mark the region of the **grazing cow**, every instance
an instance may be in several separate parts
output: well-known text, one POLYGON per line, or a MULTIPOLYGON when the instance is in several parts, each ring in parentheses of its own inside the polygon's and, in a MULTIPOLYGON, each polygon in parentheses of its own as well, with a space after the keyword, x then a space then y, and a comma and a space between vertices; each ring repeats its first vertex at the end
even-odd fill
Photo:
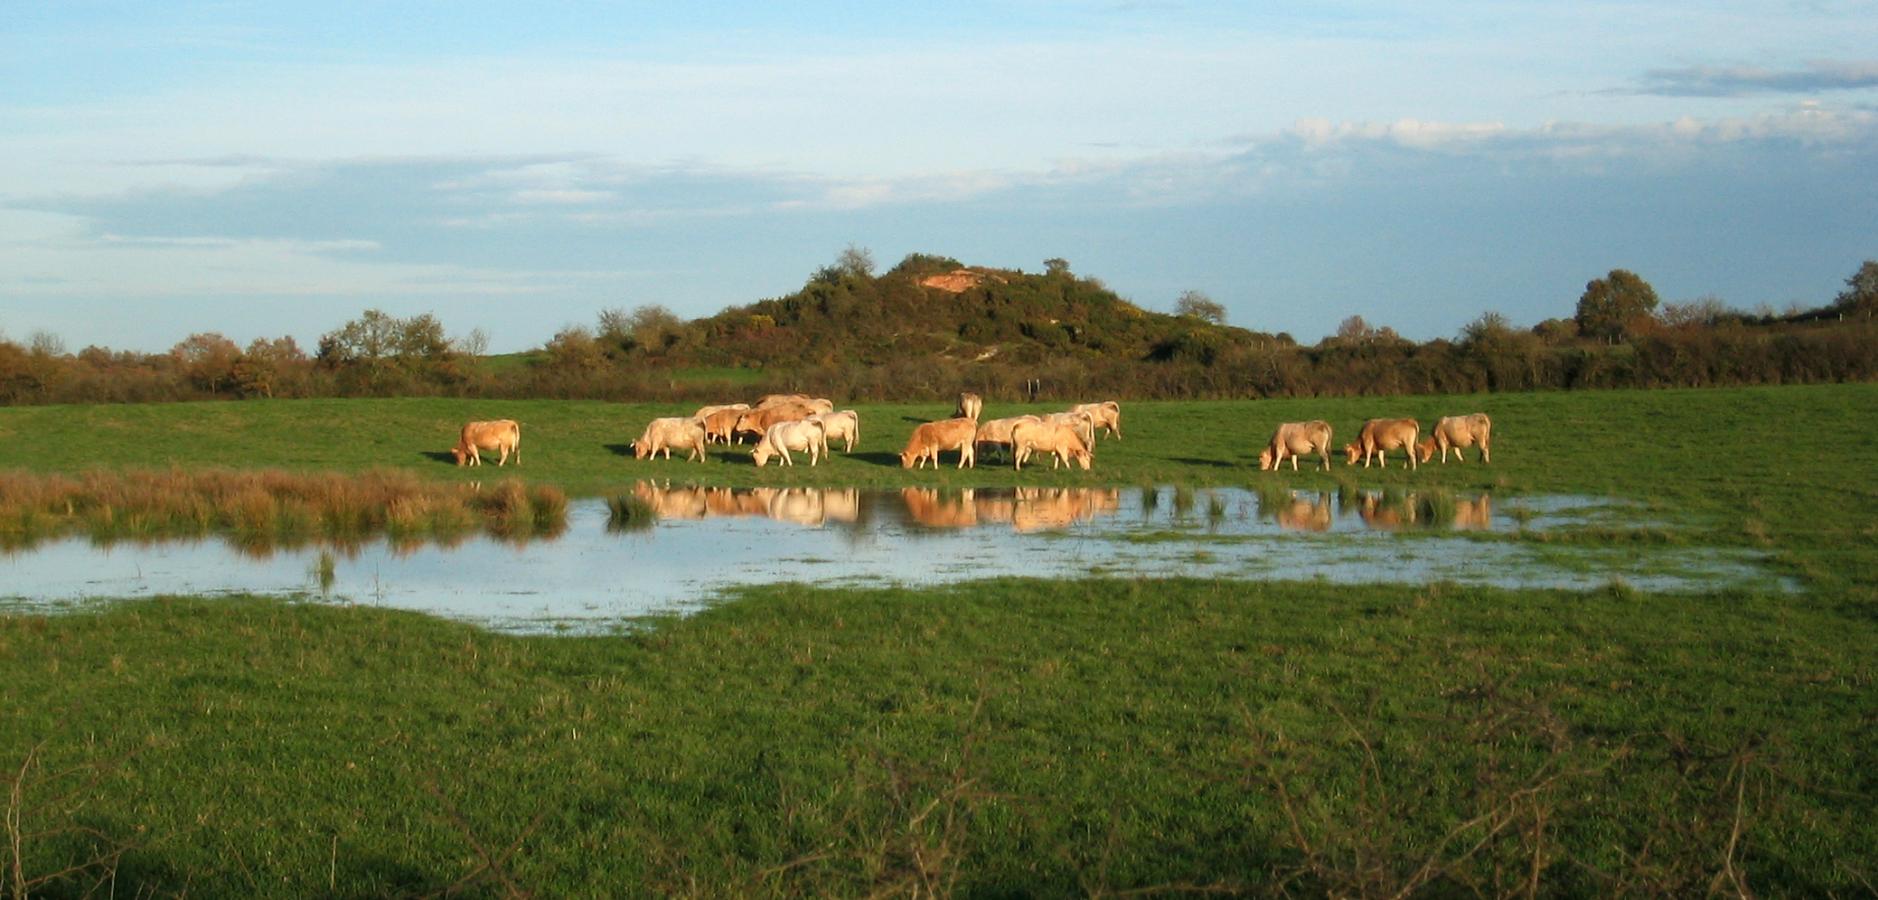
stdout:
POLYGON ((1331 468, 1332 447, 1331 442, 1332 430, 1330 425, 1321 419, 1305 422, 1282 423, 1277 428, 1268 445, 1259 455, 1259 467, 1262 472, 1278 468, 1287 457, 1292 461, 1294 470, 1298 471, 1298 458, 1304 454, 1317 453, 1321 456, 1322 468, 1327 471, 1331 468))
POLYGON ((985 421, 979 425, 974 437, 974 444, 979 447, 990 446, 1004 447, 1008 453, 1011 446, 1011 431, 1019 422, 1038 422, 1043 421, 1036 415, 1022 415, 985 421))
POLYGON ((1047 414, 1042 417, 1045 423, 1062 425, 1071 428, 1083 437, 1085 444, 1093 451, 1096 439, 1096 419, 1090 412, 1084 410, 1073 412, 1062 412, 1047 414))
POLYGON ((706 439, 704 427, 694 419, 679 417, 667 417, 653 419, 632 446, 636 459, 654 458, 662 450, 669 461, 673 448, 690 451, 685 458, 703 462, 705 458, 706 439))
POLYGON ((1117 401, 1103 401, 1105 402, 1081 404, 1072 407, 1070 413, 1089 413, 1096 428, 1102 429, 1104 433, 1120 439, 1120 419, 1121 411, 1117 401))
POLYGON ((759 441, 774 424, 787 421, 800 421, 816 414, 815 410, 804 403, 798 402, 757 408, 740 414, 732 433, 734 437, 747 434, 755 436, 759 441))
POLYGON ((1460 451, 1466 447, 1479 446, 1481 462, 1490 462, 1490 439, 1492 422, 1484 412, 1462 416, 1444 417, 1438 420, 1430 437, 1421 441, 1417 448, 1420 462, 1428 462, 1438 448, 1441 455, 1441 462, 1445 464, 1448 452, 1451 448, 1459 461, 1466 461, 1460 451))
POLYGON ((732 407, 721 408, 704 417, 702 423, 706 433, 707 441, 714 441, 728 444, 732 442, 735 435, 738 421, 748 410, 747 406, 740 405, 744 408, 732 407))
POLYGON ((1419 433, 1419 426, 1414 419, 1370 419, 1362 427, 1357 442, 1344 446, 1348 464, 1353 465, 1360 455, 1367 469, 1373 455, 1381 467, 1386 467, 1386 450, 1402 449, 1412 470, 1417 467, 1416 446, 1419 433))
POLYGON ((979 394, 964 391, 960 396, 954 413, 954 417, 976 420, 980 418, 983 402, 979 394))
POLYGON ((906 447, 900 455, 903 468, 910 469, 923 465, 929 458, 936 470, 939 464, 939 453, 944 450, 956 450, 960 453, 959 469, 975 465, 975 450, 973 442, 976 434, 976 421, 968 418, 953 418, 920 424, 914 430, 906 447))
POLYGON ((807 404, 812 398, 805 394, 797 393, 771 394, 760 397, 753 408, 759 410, 789 404, 807 404))
POLYGON ((691 417, 705 428, 707 442, 720 441, 727 443, 730 430, 734 427, 736 415, 749 409, 749 404, 738 403, 722 405, 710 405, 701 408, 691 417), (716 420, 721 426, 714 430, 712 426, 716 420))
POLYGON ((763 467, 771 456, 779 458, 782 464, 792 466, 793 461, 788 452, 792 450, 808 453, 812 466, 816 465, 820 457, 827 454, 826 437, 822 423, 812 418, 778 422, 769 427, 764 437, 752 451, 753 460, 758 467, 763 467))
POLYGON ((513 420, 469 421, 462 428, 459 441, 451 450, 458 466, 468 465, 477 466, 481 465, 480 451, 495 451, 499 453, 498 466, 503 466, 512 454, 519 466, 519 424, 513 420))
POLYGON ((853 410, 844 410, 837 413, 831 412, 814 415, 811 419, 819 422, 823 425, 827 441, 844 440, 844 453, 851 453, 855 444, 859 438, 859 428, 858 413, 853 410))
POLYGON ((1014 468, 1021 470, 1021 464, 1039 449, 1054 454, 1053 468, 1079 463, 1086 472, 1092 465, 1092 452, 1083 435, 1073 426, 1045 421, 1040 423, 1021 423, 1014 428, 1012 434, 1013 444, 1014 468))

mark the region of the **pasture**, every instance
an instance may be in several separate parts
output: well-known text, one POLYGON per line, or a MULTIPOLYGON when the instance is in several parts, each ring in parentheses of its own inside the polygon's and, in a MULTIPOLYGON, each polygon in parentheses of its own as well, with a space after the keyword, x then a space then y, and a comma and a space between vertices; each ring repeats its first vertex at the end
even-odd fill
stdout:
POLYGON ((824 466, 756 469, 742 452, 715 450, 706 464, 634 460, 625 448, 648 418, 690 410, 600 403, 356 400, 0 409, 0 470, 264 467, 313 472, 401 468, 441 482, 514 475, 592 496, 647 478, 725 485, 1405 485, 1628 497, 1675 517, 1683 530, 1609 528, 1566 537, 1639 554, 1683 538, 1766 549, 1803 593, 1640 594, 1619 583, 1591 591, 1120 578, 985 581, 926 591, 778 585, 744 591, 704 612, 605 637, 514 637, 381 609, 239 599, 170 598, 63 615, 0 615, 0 769, 7 781, 6 892, 365 896, 438 894, 1078 894, 1196 890, 1255 893, 1864 893, 1878 882, 1878 734, 1878 549, 1878 385, 1728 390, 1124 404, 1123 441, 1099 441, 1094 472, 901 470, 895 455, 915 422, 949 415, 950 403, 862 407, 862 446, 824 466), (1259 473, 1254 459, 1276 422, 1324 417, 1343 444, 1369 416, 1435 416, 1476 411, 1495 418, 1494 464, 1259 473), (457 469, 446 454, 463 419, 521 420, 524 467, 457 469))

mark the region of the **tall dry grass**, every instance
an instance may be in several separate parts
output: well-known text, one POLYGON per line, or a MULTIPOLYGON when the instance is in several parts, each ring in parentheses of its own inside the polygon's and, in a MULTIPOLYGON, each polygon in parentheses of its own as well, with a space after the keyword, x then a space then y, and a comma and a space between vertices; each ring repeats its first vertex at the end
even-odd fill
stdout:
POLYGON ((265 548, 322 540, 344 545, 383 533, 400 542, 461 539, 480 530, 511 537, 553 536, 565 529, 567 496, 557 488, 508 480, 489 487, 430 482, 402 470, 373 470, 360 474, 296 473, 277 470, 175 469, 91 471, 78 476, 0 473, 0 547, 16 548, 78 532, 100 541, 226 534, 242 547, 265 548))

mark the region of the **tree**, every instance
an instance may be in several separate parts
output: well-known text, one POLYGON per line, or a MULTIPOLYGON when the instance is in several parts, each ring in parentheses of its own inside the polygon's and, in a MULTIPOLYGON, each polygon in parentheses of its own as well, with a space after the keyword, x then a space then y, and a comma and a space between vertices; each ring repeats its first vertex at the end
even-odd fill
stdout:
POLYGON ((675 346, 683 340, 685 329, 685 321, 663 305, 649 304, 637 308, 631 313, 626 322, 636 344, 648 352, 662 352, 675 346))
POLYGON ((1202 292, 1195 290, 1188 290, 1179 297, 1175 305, 1176 313, 1181 316, 1195 318, 1217 325, 1223 325, 1226 321, 1226 310, 1223 305, 1213 300, 1202 292))
POLYGON ((1045 274, 1054 277, 1059 276, 1066 277, 1070 276, 1070 263, 1065 259, 1057 257, 1044 260, 1045 274))
POLYGON ((307 357, 291 336, 284 336, 271 341, 257 337, 236 361, 233 372, 234 383, 242 393, 272 398, 285 382, 291 383, 298 380, 306 366, 307 357))
POLYGON ((876 265, 870 250, 851 244, 838 256, 836 268, 843 273, 856 278, 871 278, 876 265))
POLYGON ((445 338, 442 323, 429 313, 403 320, 373 308, 338 329, 321 336, 317 352, 320 363, 333 370, 349 369, 361 373, 372 388, 385 386, 383 378, 397 369, 413 375, 444 376, 452 358, 451 343, 445 338))
POLYGON ((1643 278, 1627 270, 1614 269, 1606 277, 1589 282, 1578 303, 1575 317, 1582 334, 1615 342, 1635 333, 1652 322, 1652 314, 1658 304, 1656 292, 1643 278))
POLYGON ((555 334, 544 347, 548 357, 549 365, 557 369, 586 372, 598 369, 604 365, 606 360, 601 347, 589 330, 580 326, 568 326, 555 334))
POLYGON ((1377 334, 1360 315, 1351 315, 1340 322, 1335 337, 1340 341, 1351 343, 1362 343, 1373 339, 1377 334))
POLYGON ((1878 308, 1878 260, 1866 260, 1855 273, 1846 280, 1847 288, 1837 296, 1835 304, 1842 312, 1862 314, 1869 319, 1878 308))
POLYGON ((1733 314, 1717 296, 1709 295, 1684 303, 1670 303, 1663 306, 1658 318, 1667 327, 1686 330, 1718 326, 1733 314))
POLYGON ((239 346, 221 334, 212 332, 193 334, 171 348, 171 354, 182 367, 186 376, 195 386, 212 394, 234 385, 236 365, 241 354, 239 346))

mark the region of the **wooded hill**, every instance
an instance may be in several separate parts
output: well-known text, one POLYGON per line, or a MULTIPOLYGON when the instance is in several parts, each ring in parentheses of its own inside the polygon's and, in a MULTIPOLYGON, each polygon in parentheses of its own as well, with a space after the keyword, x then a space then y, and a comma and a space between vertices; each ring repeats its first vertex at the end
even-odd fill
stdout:
POLYGON ((1145 310, 1053 258, 1041 273, 967 266, 952 258, 915 253, 878 276, 866 251, 851 248, 792 293, 687 321, 657 305, 599 311, 595 326, 569 326, 536 351, 485 357, 479 335, 448 341, 443 323, 428 314, 401 319, 373 309, 323 336, 310 356, 289 337, 256 340, 244 349, 217 333, 191 334, 166 353, 141 354, 89 347, 70 355, 53 335, 34 335, 26 346, 0 339, 0 403, 105 402, 254 397, 440 395, 722 402, 774 391, 805 391, 857 401, 947 398, 967 389, 1003 399, 1172 398, 1353 395, 1836 382, 1878 378, 1878 261, 1866 261, 1837 297, 1812 310, 1743 312, 1711 299, 1662 306, 1646 280, 1622 269, 1588 283, 1574 314, 1519 329, 1492 311, 1465 325, 1455 337, 1416 343, 1352 315, 1316 345, 1224 324, 1225 309, 1196 292, 1181 297, 1175 315, 1145 310))
POLYGON ((1114 294, 1095 279, 1075 277, 1061 260, 1051 260, 1043 274, 962 265, 955 259, 915 254, 876 278, 856 264, 823 267, 796 293, 726 310, 692 324, 698 342, 688 347, 673 346, 673 362, 751 367, 876 366, 920 358, 982 363, 1035 364, 1067 357, 1089 360, 1136 361, 1208 356, 1205 350, 1270 337, 1196 318, 1148 311, 1114 294))

